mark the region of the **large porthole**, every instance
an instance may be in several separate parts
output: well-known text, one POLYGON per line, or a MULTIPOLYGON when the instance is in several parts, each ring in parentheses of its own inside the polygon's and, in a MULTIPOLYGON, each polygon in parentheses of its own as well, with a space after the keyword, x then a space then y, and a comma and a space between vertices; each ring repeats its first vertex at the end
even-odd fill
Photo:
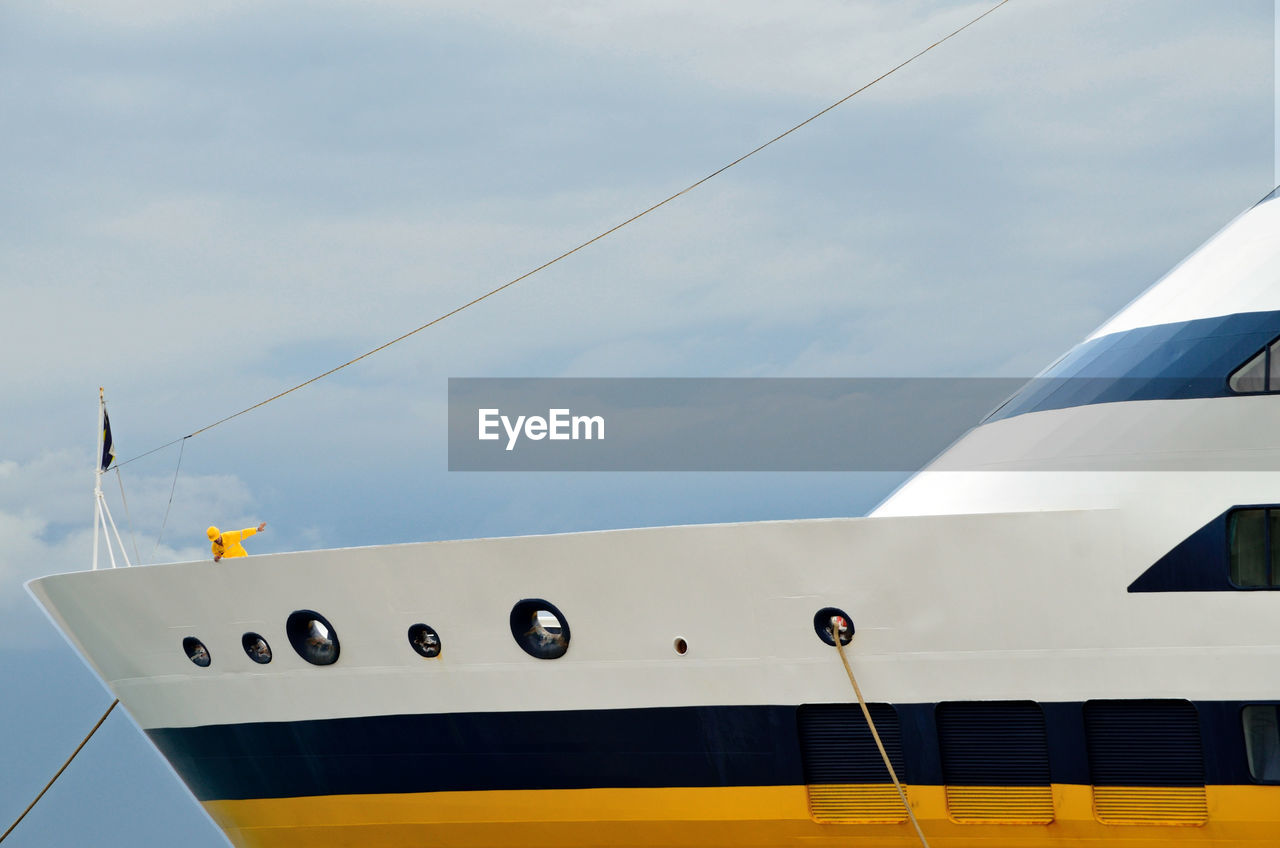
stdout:
POLYGON ((555 606, 543 599, 525 599, 515 604, 510 615, 510 625, 512 636, 520 647, 531 656, 541 659, 557 659, 567 652, 570 640, 570 630, 567 620, 555 606))
POLYGON ((182 643, 183 651, 191 662, 197 666, 204 668, 210 666, 211 662, 211 656, 205 645, 198 639, 194 637, 185 637, 182 643))
POLYGON ((267 664, 271 662, 272 656, 271 648, 263 636, 253 632, 248 632, 242 635, 242 647, 249 658, 259 664, 267 664))
POLYGON ((286 624, 286 634, 295 651, 306 661, 315 665, 329 665, 337 661, 340 650, 338 636, 332 625, 319 613, 309 610, 300 610, 292 613, 288 618, 286 624))
POLYGON ((408 631, 408 639, 411 646, 420 656, 431 659, 439 657, 442 647, 439 635, 433 628, 425 624, 419 623, 410 627, 408 631))

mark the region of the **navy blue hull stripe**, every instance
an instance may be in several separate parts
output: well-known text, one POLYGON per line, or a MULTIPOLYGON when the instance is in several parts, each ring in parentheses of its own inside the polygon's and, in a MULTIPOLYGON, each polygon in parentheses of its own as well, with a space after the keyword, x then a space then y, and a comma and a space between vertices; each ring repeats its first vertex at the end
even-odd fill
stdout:
MULTIPOLYGON (((200 800, 477 790, 795 785, 805 783, 796 706, 763 705, 584 711, 405 715, 148 730, 150 737, 200 800)), ((1203 702, 1193 705, 1199 728, 1205 780, 1208 784, 1251 784, 1244 746, 1240 702, 1203 702)), ((1043 703, 1049 779, 1056 783, 1089 784, 1092 780, 1082 703, 1043 703)), ((920 785, 944 784, 934 704, 897 705, 906 783, 920 785)), ((1165 775, 1158 745, 1148 753, 1136 749, 1122 772, 1125 780, 1141 779, 1141 786, 1181 785, 1182 777, 1165 775)))
POLYGON ((1093 339, 1076 346, 1042 375, 1031 381, 987 418, 996 421, 1031 412, 1121 401, 1223 397, 1232 395, 1227 382, 1231 374, 1280 334, 1280 311, 1244 313, 1138 328, 1093 339))

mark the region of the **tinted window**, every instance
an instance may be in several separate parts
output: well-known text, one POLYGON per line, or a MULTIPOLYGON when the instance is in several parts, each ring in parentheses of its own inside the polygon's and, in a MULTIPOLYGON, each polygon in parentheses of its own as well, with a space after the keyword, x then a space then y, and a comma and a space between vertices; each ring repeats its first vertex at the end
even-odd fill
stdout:
POLYGON ((1280 711, 1275 705, 1252 705, 1244 707, 1242 714, 1249 768, 1254 779, 1263 782, 1280 782, 1280 711))
POLYGON ((1230 513, 1228 524, 1228 539, 1231 582, 1237 586, 1247 588, 1268 588, 1280 586, 1280 509, 1240 509, 1230 513))
POLYGON ((1244 365, 1231 375, 1229 379, 1229 388, 1233 391, 1240 393, 1256 393, 1268 391, 1267 379, 1268 375, 1267 359, 1268 351, 1264 350, 1251 359, 1244 365))

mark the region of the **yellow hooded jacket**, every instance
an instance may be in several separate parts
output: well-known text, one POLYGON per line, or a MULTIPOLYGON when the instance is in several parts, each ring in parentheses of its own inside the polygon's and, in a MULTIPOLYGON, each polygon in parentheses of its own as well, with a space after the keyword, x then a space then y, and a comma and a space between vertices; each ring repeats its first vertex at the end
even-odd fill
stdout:
POLYGON ((257 528, 251 527, 236 531, 223 531, 218 538, 212 539, 211 548, 213 554, 224 558, 235 557, 244 557, 248 554, 241 544, 241 540, 245 539, 257 533, 257 528))

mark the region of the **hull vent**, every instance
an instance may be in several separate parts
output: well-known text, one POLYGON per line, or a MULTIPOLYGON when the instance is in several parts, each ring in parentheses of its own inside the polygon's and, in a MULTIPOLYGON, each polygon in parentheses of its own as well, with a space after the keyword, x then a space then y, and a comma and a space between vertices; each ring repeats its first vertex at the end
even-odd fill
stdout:
POLYGON ((1047 824, 1054 820, 1054 811, 1050 777, 1047 737, 1043 713, 1035 702, 948 702, 937 707, 936 718, 949 816, 959 822, 1047 824))
MULTIPOLYGON (((875 823, 899 823, 907 820, 906 814, 858 704, 801 705, 798 712, 798 727, 811 816, 817 822, 875 823)), ((870 704, 869 709, 899 780, 906 781, 900 726, 896 711, 888 704, 870 704)))
POLYGON ((1146 701, 1090 701, 1083 707, 1096 815, 1103 823, 1197 825, 1205 823, 1208 817, 1204 780, 1204 768, 1198 714, 1190 702, 1177 700, 1154 700, 1146 701))

